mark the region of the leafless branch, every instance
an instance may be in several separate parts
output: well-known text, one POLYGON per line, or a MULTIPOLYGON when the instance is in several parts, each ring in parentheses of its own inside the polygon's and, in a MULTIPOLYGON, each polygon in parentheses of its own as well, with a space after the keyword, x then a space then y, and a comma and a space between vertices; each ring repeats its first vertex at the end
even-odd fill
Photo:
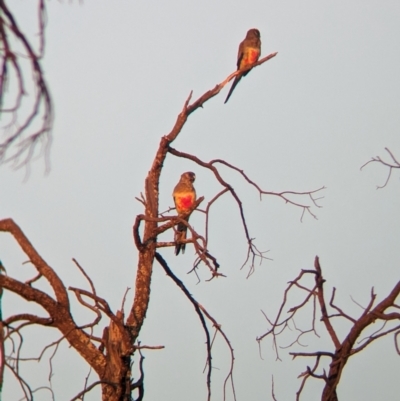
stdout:
POLYGON ((9 368, 10 372, 11 371, 24 394, 27 401, 33 401, 33 392, 31 388, 18 372, 18 371, 13 368, 6 360, 5 362, 5 367, 9 368))
POLYGON ((197 314, 201 322, 206 337, 207 357, 208 370, 207 375, 207 387, 208 395, 207 400, 210 401, 211 399, 211 378, 212 368, 211 345, 210 334, 205 320, 201 309, 197 301, 193 297, 187 289, 183 282, 177 278, 169 267, 167 263, 160 253, 156 253, 155 256, 156 259, 163 268, 166 273, 184 293, 194 307, 197 314))
POLYGON ((230 369, 224 381, 224 390, 223 395, 224 393, 223 400, 225 401, 226 397, 226 388, 228 381, 230 381, 234 398, 235 401, 236 401, 236 395, 233 377, 234 361, 235 360, 233 347, 232 346, 227 336, 222 329, 221 325, 214 319, 202 305, 198 304, 199 307, 205 315, 213 324, 217 331, 221 334, 225 341, 229 349, 231 356, 231 360, 230 369))
MULTIPOLYGON (((271 335, 273 339, 273 344, 276 354, 276 359, 280 360, 278 343, 277 342, 277 338, 285 329, 289 327, 289 323, 294 320, 296 313, 304 307, 312 298, 316 296, 315 291, 317 287, 316 285, 312 288, 308 288, 299 284, 299 283, 303 276, 310 273, 312 271, 302 270, 298 276, 294 280, 290 282, 284 292, 283 300, 276 317, 274 321, 270 320, 265 313, 263 313, 269 323, 273 327, 265 333, 256 339, 260 343, 267 336, 271 335), (302 302, 293 307, 288 310, 288 315, 286 318, 282 318, 283 312, 287 302, 289 292, 295 287, 299 288, 307 293, 302 302)), ((310 330, 315 330, 313 323, 310 330)))
POLYGON ((360 170, 364 169, 363 168, 371 163, 378 163, 388 168, 388 174, 386 180, 383 185, 379 186, 377 186, 377 189, 381 189, 387 186, 388 183, 391 177, 392 171, 394 169, 400 169, 400 163, 396 158, 392 152, 387 148, 385 148, 386 151, 389 155, 392 160, 393 161, 387 161, 383 160, 380 156, 373 157, 367 162, 363 165, 361 166, 360 170))
POLYGON ((289 326, 289 322, 293 321, 295 329, 300 331, 300 335, 289 345, 292 346, 296 344, 301 345, 298 341, 302 334, 313 330, 300 330, 296 327, 293 317, 296 312, 305 307, 311 298, 319 305, 313 309, 312 323, 310 327, 314 328, 316 318, 315 314, 318 309, 319 317, 332 342, 333 351, 289 352, 294 357, 310 357, 315 358, 315 365, 311 368, 307 366, 306 372, 301 373, 302 381, 295 398, 299 400, 308 378, 322 379, 325 383, 321 401, 337 401, 336 389, 340 381, 342 372, 349 358, 353 355, 361 351, 374 341, 394 332, 395 346, 398 352, 397 337, 399 333, 399 324, 384 330, 385 326, 390 322, 400 320, 400 314, 390 311, 390 308, 397 308, 396 302, 400 294, 400 282, 398 282, 392 290, 381 302, 374 306, 376 295, 373 288, 370 293, 370 299, 366 307, 359 305, 363 311, 357 320, 353 318, 340 308, 334 304, 336 289, 333 287, 329 305, 339 313, 333 315, 328 312, 323 286, 325 281, 318 257, 315 257, 314 270, 302 270, 295 280, 290 282, 284 293, 282 302, 275 319, 271 320, 264 314, 272 329, 256 339, 259 342, 270 335, 279 360, 277 339, 289 326), (288 316, 283 318, 283 310, 286 305, 289 291, 291 292, 296 288, 303 290, 306 294, 303 301, 288 310, 288 316), (344 339, 340 342, 333 325, 333 317, 346 319, 352 323, 351 327, 344 339), (382 326, 364 339, 360 339, 361 334, 378 320, 384 322, 382 326), (324 369, 322 374, 317 372, 322 357, 328 357, 330 360, 328 373, 324 369), (305 276, 314 275, 315 286, 310 288, 302 284, 305 276), (360 341, 362 345, 356 346, 360 341))
MULTIPOLYGON (((333 308, 336 309, 339 313, 339 314, 334 316, 337 317, 336 316, 340 317, 344 317, 354 323, 357 321, 351 317, 345 313, 344 313, 342 309, 337 306, 333 303, 334 301, 336 290, 335 286, 334 288, 333 286, 332 293, 329 305, 333 308)), ((334 315, 330 315, 329 318, 333 317, 334 315)))
POLYGON ((398 338, 400 334, 400 330, 398 330, 394 335, 394 341, 396 350, 399 355, 400 355, 400 351, 399 342, 398 338))
POLYGON ((82 396, 90 391, 98 385, 101 384, 105 384, 115 387, 113 388, 117 388, 119 384, 106 381, 98 380, 87 387, 70 400, 70 401, 74 401, 79 400, 82 396))
POLYGON ((276 396, 275 398, 274 387, 274 378, 272 374, 271 384, 272 382, 271 390, 271 394, 273 401, 277 401, 276 396))
POLYGON ((193 305, 199 317, 206 336, 207 352, 207 362, 208 368, 207 377, 208 399, 209 401, 211 398, 211 380, 212 364, 211 366, 212 357, 211 353, 212 343, 210 339, 210 335, 204 317, 205 316, 212 322, 214 327, 223 337, 231 353, 231 364, 230 369, 224 383, 224 401, 226 398, 226 386, 229 380, 230 381, 232 388, 234 398, 236 401, 236 396, 233 379, 234 355, 233 349, 228 338, 222 329, 220 325, 201 304, 197 302, 187 289, 183 282, 177 278, 175 274, 171 270, 165 260, 160 254, 156 253, 156 259, 164 269, 166 273, 183 292, 193 305))
MULTIPOLYGON (((223 194, 229 191, 234 199, 238 206, 240 215, 248 246, 247 256, 244 265, 250 260, 249 276, 254 272, 255 262, 259 257, 260 262, 264 259, 269 259, 264 256, 264 252, 260 251, 254 244, 254 239, 250 237, 249 231, 245 217, 243 205, 241 200, 233 186, 223 179, 220 172, 214 164, 222 164, 240 173, 245 180, 251 185, 255 187, 261 196, 264 195, 277 196, 284 200, 285 202, 301 208, 303 212, 302 215, 306 211, 316 219, 316 215, 311 211, 311 206, 320 207, 318 204, 318 198, 315 198, 315 194, 324 189, 325 187, 310 191, 303 192, 287 191, 279 192, 264 191, 240 169, 225 161, 220 159, 216 159, 206 162, 200 160, 197 156, 179 151, 169 146, 168 151, 175 156, 188 159, 202 167, 212 171, 216 179, 224 189, 213 198, 211 203, 207 207, 206 212, 208 212, 211 204, 223 194), (311 204, 303 204, 290 199, 290 195, 306 197, 310 199, 311 204)), ((206 237, 208 240, 208 219, 206 219, 206 237)))
POLYGON ((96 292, 95 287, 92 280, 88 275, 83 268, 74 257, 73 259, 72 259, 75 264, 84 276, 88 281, 89 283, 93 294, 96 296, 96 292))
POLYGON ((52 324, 52 319, 50 318, 39 317, 39 316, 26 313, 21 314, 13 315, 4 320, 3 323, 6 327, 17 321, 28 321, 33 324, 48 325, 52 324))
POLYGON ((53 123, 53 106, 50 93, 41 64, 44 51, 45 41, 44 37, 46 8, 44 0, 37 0, 38 14, 37 20, 39 43, 37 52, 20 27, 16 19, 6 4, 6 0, 1 0, 0 5, 0 43, 2 47, 0 53, 0 114, 9 115, 8 122, 1 128, 4 138, 0 143, 0 163, 12 161, 16 168, 27 164, 35 155, 35 150, 38 144, 42 144, 43 148, 47 157, 51 138, 51 131, 53 123), (23 109, 24 97, 28 96, 30 88, 34 93, 31 98, 27 114, 23 109), (18 88, 15 98, 7 93, 9 81, 18 88), (24 73, 25 67, 29 68, 30 76, 24 73))
POLYGON ((147 349, 152 350, 156 350, 163 349, 166 347, 162 345, 155 346, 141 345, 135 345, 134 348, 138 350, 147 349))
POLYGON ((397 326, 380 333, 378 332, 385 326, 386 322, 385 322, 382 328, 378 330, 379 331, 371 335, 367 338, 363 339, 359 342, 363 341, 362 345, 352 350, 352 354, 358 353, 364 349, 370 344, 374 341, 376 340, 400 329, 400 325, 397 326))

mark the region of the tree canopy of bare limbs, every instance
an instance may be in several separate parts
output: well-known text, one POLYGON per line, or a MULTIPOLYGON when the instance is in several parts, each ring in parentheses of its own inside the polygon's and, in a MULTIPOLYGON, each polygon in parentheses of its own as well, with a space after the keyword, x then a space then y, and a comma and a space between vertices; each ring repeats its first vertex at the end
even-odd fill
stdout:
MULTIPOLYGON (((309 352, 290 351, 293 358, 304 357, 312 359, 313 364, 307 366, 304 372, 299 375, 301 383, 296 394, 296 400, 305 399, 302 395, 306 384, 309 379, 316 379, 323 383, 321 401, 338 401, 337 389, 345 367, 350 358, 364 350, 368 345, 385 336, 393 333, 396 352, 400 355, 400 280, 393 288, 388 295, 377 303, 377 294, 371 289, 369 302, 365 305, 357 304, 362 309, 359 316, 352 316, 342 307, 338 305, 336 299, 336 290, 335 286, 327 298, 324 286, 325 282, 318 256, 314 263, 314 269, 302 270, 294 280, 290 281, 284 292, 283 300, 276 316, 272 319, 264 315, 271 328, 256 339, 260 345, 265 338, 270 337, 276 353, 276 358, 280 360, 279 348, 305 347, 307 335, 313 334, 319 337, 322 330, 326 332, 331 342, 331 347, 327 350, 317 350, 309 352), (304 327, 304 318, 301 319, 301 324, 296 324, 296 319, 302 311, 307 308, 310 316, 308 326, 304 327), (289 345, 279 343, 280 336, 289 330, 295 334, 289 345), (295 305, 289 304, 289 296, 296 291, 304 294, 301 301, 295 305), (336 327, 340 327, 343 320, 349 322, 349 328, 345 336, 341 339, 336 327)), ((280 400, 274 391, 272 395, 274 400, 280 400)))
POLYGON ((37 26, 38 34, 34 41, 27 36, 5 1, 1 0, 0 5, 0 114, 1 118, 0 133, 0 163, 11 162, 15 168, 27 164, 36 154, 47 153, 53 121, 53 105, 48 85, 45 79, 41 62, 44 54, 45 44, 45 33, 46 11, 44 0, 37 0, 37 26))
MULTIPOLYGON (((314 208, 320 208, 317 197, 322 188, 302 192, 288 191, 275 192, 263 189, 240 168, 222 159, 202 160, 197 156, 172 147, 174 141, 180 135, 190 115, 202 108, 205 103, 218 94, 227 83, 238 75, 237 71, 192 102, 192 93, 188 96, 170 132, 162 136, 144 183, 144 192, 136 199, 143 204, 143 213, 136 216, 133 228, 133 235, 138 257, 133 304, 125 307, 125 298, 119 311, 112 311, 106 299, 97 292, 92 278, 88 276, 83 267, 74 259, 75 267, 79 269, 88 284, 88 289, 69 286, 61 280, 57 273, 57 268, 50 266, 16 222, 11 218, 0 220, 0 231, 11 236, 20 247, 35 271, 31 278, 23 282, 13 277, 14 267, 7 266, 7 272, 2 271, 0 275, 0 288, 41 307, 43 313, 39 315, 25 312, 3 317, 0 329, 2 340, 2 362, 0 374, 7 368, 13 373, 27 400, 33 400, 35 390, 29 384, 29 378, 21 377, 20 366, 22 362, 24 329, 33 326, 56 329, 60 334, 59 340, 47 345, 38 358, 42 358, 44 351, 52 347, 55 353, 60 343, 65 340, 75 349, 97 375, 98 380, 87 385, 73 400, 82 399, 86 393, 99 385, 102 390, 102 399, 107 401, 142 400, 144 392, 143 358, 140 358, 140 377, 134 382, 131 369, 134 354, 143 350, 160 347, 141 345, 138 339, 147 313, 150 297, 150 286, 154 263, 158 263, 192 304, 204 330, 206 342, 208 401, 211 399, 212 349, 213 338, 210 332, 210 326, 214 327, 215 334, 220 333, 228 346, 231 356, 231 366, 224 383, 224 396, 228 382, 232 387, 232 393, 236 400, 232 373, 234 358, 233 349, 228 338, 217 321, 189 292, 183 283, 174 274, 171 261, 166 260, 162 253, 163 248, 174 246, 174 242, 160 242, 157 238, 168 230, 172 233, 179 223, 186 225, 189 233, 186 243, 192 244, 196 253, 192 272, 204 266, 210 272, 210 280, 225 276, 216 256, 208 248, 210 210, 214 204, 229 195, 235 201, 247 244, 247 258, 244 263, 252 274, 257 259, 265 259, 264 255, 255 244, 246 221, 244 206, 234 187, 223 176, 220 167, 226 167, 236 172, 261 196, 279 197, 285 203, 300 208, 302 218, 305 213, 315 218, 314 208), (212 199, 208 200, 204 209, 200 209, 200 204, 205 201, 203 197, 198 198, 194 208, 205 216, 204 231, 198 232, 182 218, 169 212, 160 212, 159 201, 159 183, 167 157, 175 157, 189 160, 200 168, 210 170, 221 188, 212 199), (95 317, 84 325, 77 325, 71 310, 71 293, 83 307, 91 311, 95 317), (104 317, 110 320, 104 331, 99 333, 99 323, 104 317), (49 290, 39 289, 38 283, 47 283, 49 290)), ((44 33, 45 1, 38 2, 39 40, 39 52, 35 52, 4 1, 0 1, 1 12, 2 68, 1 104, 3 113, 9 113, 10 123, 5 127, 6 137, 0 146, 0 157, 2 161, 12 160, 24 164, 33 155, 36 143, 50 133, 52 118, 52 103, 40 64, 44 46, 44 33), (33 106, 29 114, 19 124, 21 106, 27 91, 20 55, 14 48, 17 44, 21 46, 29 63, 35 90, 33 106), (16 79, 16 90, 7 92, 5 83, 16 79), (38 128, 34 121, 40 113, 42 123, 38 128)), ((272 53, 241 71, 259 66, 275 57, 277 53, 272 53)), ((51 386, 43 386, 52 392, 51 386)))
MULTIPOLYGON (((96 384, 102 385, 103 400, 120 400, 129 399, 133 390, 138 389, 138 401, 142 396, 143 379, 132 383, 131 372, 131 358, 135 351, 142 348, 137 342, 140 331, 144 322, 150 299, 150 286, 154 262, 159 263, 192 303, 205 331, 208 368, 207 381, 208 399, 211 399, 211 376, 212 368, 211 348, 212 340, 206 321, 210 322, 226 341, 232 356, 232 366, 226 380, 232 379, 233 359, 233 350, 226 335, 213 317, 192 297, 183 284, 174 274, 169 262, 159 253, 164 247, 174 246, 175 242, 158 242, 157 238, 167 230, 172 230, 179 223, 187 224, 190 235, 186 242, 193 244, 197 256, 193 266, 194 273, 202 264, 210 270, 210 279, 224 275, 220 268, 216 255, 211 254, 208 248, 208 222, 210 207, 226 194, 232 196, 236 203, 247 241, 248 255, 245 263, 249 263, 249 275, 254 269, 254 263, 257 258, 264 258, 263 253, 259 251, 249 233, 243 205, 233 186, 225 181, 217 166, 226 166, 238 172, 260 195, 277 196, 285 202, 300 208, 305 213, 315 216, 311 209, 313 206, 318 207, 315 195, 320 189, 302 192, 287 191, 279 192, 266 191, 253 181, 239 168, 221 159, 206 161, 201 160, 196 156, 178 150, 170 146, 181 132, 189 116, 207 101, 218 94, 227 83, 236 76, 236 72, 192 103, 190 94, 170 133, 162 137, 144 185, 144 193, 138 200, 143 204, 144 213, 136 216, 133 228, 133 235, 138 254, 138 263, 136 276, 134 301, 126 317, 122 308, 114 314, 105 299, 96 292, 92 279, 88 277, 83 268, 75 260, 76 265, 88 281, 91 290, 73 287, 67 288, 58 276, 54 268, 48 265, 18 225, 12 219, 0 220, 0 231, 10 233, 19 245, 37 272, 33 278, 25 282, 14 280, 9 272, 0 276, 1 287, 41 306, 47 312, 43 317, 24 313, 3 318, 4 340, 10 339, 14 336, 23 336, 22 330, 29 325, 38 325, 57 328, 68 343, 77 350, 99 377, 98 381, 82 391, 89 391, 96 384), (173 156, 188 159, 199 166, 210 170, 222 188, 207 204, 202 212, 205 216, 205 227, 203 233, 198 233, 183 219, 175 215, 168 215, 159 211, 159 184, 163 165, 167 156, 173 156), (77 325, 71 313, 68 290, 74 294, 83 307, 90 309, 95 315, 93 321, 81 326, 77 325), (92 333, 104 315, 110 319, 110 324, 101 336, 92 333), (33 285, 40 280, 46 280, 51 287, 54 295, 47 294, 33 285)), ((27 399, 32 399, 32 390, 24 379, 18 375, 19 358, 13 358, 13 364, 6 362, 6 367, 11 368, 19 381, 27 399)), ((263 63, 274 57, 276 52, 258 61, 255 66, 263 63)), ((204 198, 200 197, 195 204, 196 208, 203 202, 204 198)), ((19 348, 15 354, 20 355, 19 348)))
MULTIPOLYGON (((400 281, 395 284, 390 292, 377 303, 377 296, 373 287, 370 292, 369 301, 365 306, 353 301, 362 310, 359 316, 355 317, 346 312, 344 307, 339 306, 335 300, 337 288, 333 287, 328 299, 324 286, 326 281, 323 275, 318 255, 314 261, 314 269, 302 269, 298 276, 289 282, 284 292, 282 302, 275 317, 270 319, 263 311, 264 316, 270 327, 266 332, 256 338, 261 351, 261 344, 267 337, 271 339, 277 360, 281 360, 280 349, 290 349, 297 346, 303 348, 306 344, 306 339, 310 334, 320 338, 320 328, 327 333, 332 347, 328 350, 317 350, 310 352, 302 352, 294 351, 289 353, 294 359, 300 357, 311 358, 313 362, 312 366, 307 365, 305 371, 300 374, 301 383, 296 394, 296 400, 305 399, 304 390, 308 379, 316 379, 323 383, 323 390, 321 396, 321 401, 338 401, 337 391, 345 366, 351 357, 358 354, 372 343, 389 335, 393 335, 395 352, 400 356, 400 281), (349 328, 345 336, 341 339, 338 333, 338 329, 343 321, 349 323, 349 328), (288 345, 280 341, 284 334, 292 331, 295 335, 288 345), (301 293, 301 302, 294 305, 290 303, 289 298, 294 293, 301 293), (309 314, 309 325, 304 329, 304 316, 298 317, 304 311, 309 314), (297 326, 296 321, 302 323, 297 326)), ((384 149, 390 157, 386 158, 379 156, 373 157, 361 166, 361 170, 371 163, 383 166, 387 171, 386 181, 381 185, 377 185, 376 189, 381 189, 387 186, 392 176, 393 171, 400 169, 400 163, 394 153, 389 148, 384 149)), ((279 398, 272 378, 272 400, 277 401, 279 398)))

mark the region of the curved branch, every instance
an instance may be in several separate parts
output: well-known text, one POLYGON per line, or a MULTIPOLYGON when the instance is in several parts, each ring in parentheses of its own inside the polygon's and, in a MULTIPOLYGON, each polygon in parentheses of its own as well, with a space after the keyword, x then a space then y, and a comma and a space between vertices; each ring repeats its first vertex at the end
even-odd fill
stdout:
POLYGON ((90 391, 98 385, 101 384, 106 384, 112 386, 116 389, 118 388, 118 384, 107 381, 100 380, 93 383, 89 386, 83 390, 70 400, 71 401, 75 401, 81 399, 83 399, 82 396, 90 391))
POLYGON ((57 301, 66 308, 69 308, 69 302, 67 292, 61 280, 52 268, 45 262, 19 227, 12 219, 0 220, 0 231, 8 232, 14 237, 17 242, 41 275, 45 277, 53 288, 57 301))
POLYGON ((207 360, 208 368, 207 377, 208 401, 211 399, 211 374, 212 370, 211 343, 210 335, 201 309, 198 303, 192 296, 185 286, 182 281, 177 278, 173 273, 164 259, 160 254, 156 252, 155 257, 166 273, 175 283, 183 292, 189 300, 193 305, 198 315, 200 320, 206 336, 207 356, 207 360))
POLYGON ((310 198, 311 204, 318 208, 321 208, 317 202, 320 198, 315 198, 313 195, 325 189, 325 187, 322 187, 315 190, 299 192, 295 191, 288 191, 276 192, 263 190, 258 184, 253 181, 245 174, 243 170, 221 159, 214 159, 209 162, 205 162, 193 155, 179 151, 171 147, 170 146, 169 151, 173 155, 191 160, 197 164, 212 171, 221 185, 230 190, 231 186, 223 180, 214 164, 218 163, 226 166, 240 173, 245 180, 251 185, 256 188, 260 195, 260 197, 263 195, 277 196, 284 200, 285 202, 301 208, 308 211, 315 219, 317 217, 311 211, 311 205, 304 204, 293 201, 286 195, 302 196, 306 196, 310 198))
POLYGON ((52 321, 53 322, 51 318, 46 318, 26 313, 22 313, 24 314, 20 314, 11 316, 3 321, 4 325, 8 326, 12 323, 23 320, 24 321, 28 321, 34 324, 37 324, 46 326, 51 325, 52 321))
POLYGON ((377 189, 381 189, 387 186, 388 183, 391 177, 392 171, 394 169, 400 169, 400 163, 389 149, 385 147, 385 149, 391 158, 393 162, 388 162, 384 160, 379 156, 373 157, 367 162, 360 167, 360 171, 361 170, 366 166, 371 163, 378 163, 388 168, 388 174, 386 180, 383 185, 379 186, 377 186, 377 189))
POLYGON ((39 290, 5 275, 0 275, 0 287, 14 292, 28 301, 32 301, 42 306, 49 314, 52 321, 49 326, 58 328, 63 334, 68 341, 84 358, 93 368, 98 374, 102 374, 105 364, 105 360, 104 356, 92 343, 89 336, 82 330, 77 327, 73 320, 68 308, 56 301, 46 294, 39 290))
MULTIPOLYGON (((56 301, 49 296, 43 292, 28 285, 12 278, 4 275, 0 275, 0 287, 9 290, 22 297, 28 301, 33 301, 42 306, 49 314, 51 316, 57 313, 60 308, 56 301)), ((52 325, 56 323, 53 322, 52 325)))
POLYGON ((53 108, 52 101, 40 62, 44 50, 45 4, 43 0, 38 0, 39 51, 36 55, 33 47, 18 25, 16 20, 4 1, 0 3, 0 41, 4 47, 0 57, 0 114, 11 113, 9 123, 2 127, 7 138, 0 143, 0 162, 14 161, 16 167, 26 164, 34 155, 36 145, 44 140, 46 152, 51 140, 50 135, 53 123, 53 108), (19 114, 23 114, 22 107, 22 97, 27 94, 24 81, 23 66, 20 58, 26 58, 30 64, 30 70, 35 91, 34 99, 27 115, 21 118, 22 122, 18 122, 19 114), (14 102, 11 106, 3 107, 6 88, 6 84, 9 79, 10 72, 15 74, 17 83, 17 94, 14 102), (26 133, 35 121, 40 121, 39 128, 35 128, 26 138, 26 133), (22 55, 11 47, 18 42, 22 47, 23 51, 22 55), (7 158, 7 154, 14 146, 15 150, 7 158), (19 163, 21 156, 23 160, 19 163))
MULTIPOLYGON (((263 190, 254 182, 240 169, 220 159, 214 159, 209 162, 205 162, 201 160, 196 156, 187 153, 181 152, 169 146, 168 152, 175 156, 188 159, 203 167, 212 171, 216 179, 225 189, 216 197, 218 197, 228 190, 230 192, 238 206, 243 228, 248 246, 248 251, 246 259, 242 267, 248 262, 251 256, 251 264, 248 276, 252 274, 254 270, 255 258, 266 259, 264 252, 260 251, 254 244, 253 240, 250 236, 248 227, 246 221, 242 202, 232 185, 231 185, 223 179, 219 171, 215 166, 216 162, 222 164, 240 173, 248 183, 256 188, 261 196, 264 195, 277 196, 284 200, 285 202, 301 208, 303 209, 301 220, 306 211, 316 219, 316 215, 311 211, 311 206, 320 207, 317 201, 320 199, 313 196, 326 187, 322 187, 316 190, 302 192, 288 191, 284 191, 279 193, 263 190), (311 205, 303 204, 294 201, 289 198, 288 195, 305 196, 309 197, 311 201, 311 205)), ((208 221, 206 221, 206 231, 207 229, 208 221)))

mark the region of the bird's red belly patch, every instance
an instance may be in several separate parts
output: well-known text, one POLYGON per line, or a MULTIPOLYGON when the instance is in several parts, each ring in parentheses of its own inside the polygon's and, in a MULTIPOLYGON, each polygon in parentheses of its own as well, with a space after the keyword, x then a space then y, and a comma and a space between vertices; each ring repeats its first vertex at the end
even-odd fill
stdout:
POLYGON ((249 49, 247 53, 246 58, 244 61, 245 65, 251 64, 256 62, 258 60, 260 53, 258 50, 254 49, 249 49))
POLYGON ((192 195, 187 195, 179 198, 177 204, 178 202, 178 209, 183 210, 181 211, 186 211, 191 209, 194 203, 194 199, 192 195))

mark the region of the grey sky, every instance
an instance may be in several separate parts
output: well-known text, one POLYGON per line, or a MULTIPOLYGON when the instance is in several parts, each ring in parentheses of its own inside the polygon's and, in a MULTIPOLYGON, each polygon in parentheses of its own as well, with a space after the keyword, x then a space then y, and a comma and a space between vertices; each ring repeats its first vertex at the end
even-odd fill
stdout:
MULTIPOLYGON (((396 1, 195 1, 158 2, 85 0, 83 4, 53 1, 48 3, 47 49, 44 66, 55 104, 55 121, 50 174, 44 177, 44 160, 34 162, 29 180, 23 183, 24 172, 1 168, 0 218, 12 217, 23 229, 42 256, 70 286, 86 286, 70 258, 76 257, 93 279, 99 294, 109 300, 114 310, 119 309, 126 286, 133 287, 136 265, 136 254, 131 233, 134 217, 143 210, 135 198, 143 189, 143 183, 161 136, 169 132, 191 89, 195 99, 235 71, 237 48, 249 27, 260 29, 263 56, 278 50, 277 57, 251 72, 237 87, 228 104, 223 104, 228 88, 191 116, 173 147, 208 160, 219 157, 242 168, 266 190, 310 190, 326 185, 317 220, 307 215, 300 223, 301 210, 273 198, 262 198, 236 174, 222 170, 243 198, 251 235, 274 261, 265 261, 247 281, 247 269, 239 270, 247 251, 236 205, 229 197, 222 198, 212 214, 210 250, 218 256, 225 277, 207 283, 208 273, 203 267, 199 285, 194 275, 185 275, 194 261, 191 246, 183 257, 175 258, 172 249, 162 251, 176 274, 183 279, 194 296, 221 323, 232 342, 236 354, 235 382, 238 400, 270 400, 271 374, 275 376, 275 394, 280 401, 293 399, 300 383, 297 377, 311 361, 292 360, 284 349, 280 351, 283 361, 277 363, 269 341, 262 342, 262 360, 255 338, 269 328, 259 309, 271 315, 277 312, 286 283, 303 268, 311 268, 315 255, 319 255, 328 287, 337 286, 340 305, 356 316, 362 311, 350 300, 350 295, 365 306, 373 285, 380 300, 398 281, 400 220, 398 201, 400 192, 399 174, 394 174, 387 188, 377 191, 376 186, 385 182, 387 172, 382 167, 371 165, 360 172, 360 166, 389 147, 400 158, 400 4, 396 1)), ((140 338, 145 345, 166 345, 165 350, 146 352, 146 400, 205 401, 205 338, 196 315, 184 296, 159 267, 155 266, 150 307, 140 338)), ((398 397, 399 357, 395 355, 392 337, 374 345, 349 363, 339 390, 340 399, 392 400, 398 397)), ((162 177, 160 206, 163 211, 172 205, 171 192, 182 171, 195 171, 197 193, 209 200, 220 188, 209 173, 188 162, 168 157, 162 177)), ((72 366, 79 357, 64 344, 55 359, 54 387, 58 392, 57 400, 69 400, 83 387, 86 365, 72 366)), ((10 238, 0 235, 0 257, 11 274, 31 275, 28 265, 20 265, 25 260, 10 238)), ((229 364, 227 348, 218 337, 215 350, 213 380, 214 400, 222 399, 222 386, 229 364)), ((33 19, 26 0, 8 1, 23 23, 33 19)), ((320 341, 307 336, 308 350, 332 349, 322 328, 320 341)), ((6 380, 4 400, 19 400, 13 383, 6 380)), ((308 387, 304 399, 318 400, 320 388, 315 382, 308 387)), ((10 296, 3 307, 8 311, 18 310, 19 304, 10 296)), ((202 225, 201 216, 195 215, 191 221, 197 229, 202 225)), ((87 399, 99 399, 96 390, 87 399)), ((44 391, 39 400, 51 400, 44 391)), ((93 315, 84 313, 82 323, 93 315)), ((44 365, 41 380, 48 375, 44 365)))

